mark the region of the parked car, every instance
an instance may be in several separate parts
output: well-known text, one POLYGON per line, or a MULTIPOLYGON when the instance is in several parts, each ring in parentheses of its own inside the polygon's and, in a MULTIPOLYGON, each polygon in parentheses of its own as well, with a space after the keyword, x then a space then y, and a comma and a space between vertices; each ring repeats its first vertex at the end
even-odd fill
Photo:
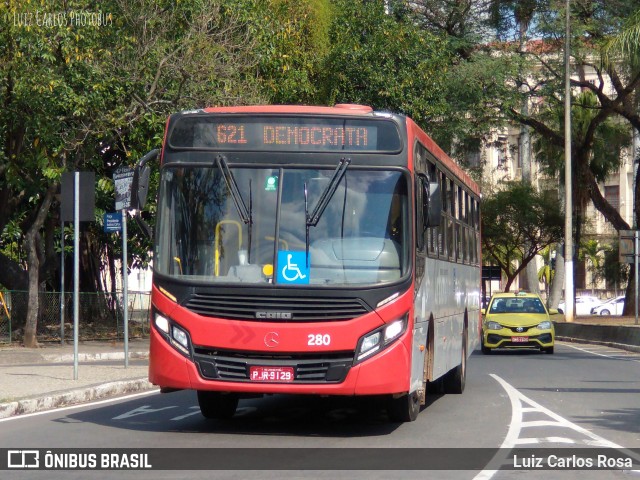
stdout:
MULTIPOLYGON (((596 297, 592 296, 579 296, 575 298, 575 304, 574 309, 575 315, 590 315, 593 308, 595 308, 603 303, 596 297)), ((558 304, 558 311, 561 313, 565 313, 565 303, 564 301, 558 304)))
POLYGON ((595 315, 622 315, 624 309, 625 301, 625 296, 618 296, 596 307, 592 308, 591 313, 595 315))
POLYGON ((493 295, 488 308, 481 310, 484 316, 482 328, 481 350, 483 354, 490 354, 494 349, 503 348, 513 349, 524 348, 535 348, 549 354, 554 354, 554 327, 548 315, 558 313, 554 309, 547 310, 540 298, 537 294, 522 292, 515 293, 500 293, 493 295))

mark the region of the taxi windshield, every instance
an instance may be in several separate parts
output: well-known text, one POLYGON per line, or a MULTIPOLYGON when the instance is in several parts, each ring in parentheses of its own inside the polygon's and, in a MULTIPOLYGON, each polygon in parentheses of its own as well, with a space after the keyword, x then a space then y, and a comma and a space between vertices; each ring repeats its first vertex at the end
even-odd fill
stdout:
POLYGON ((489 313, 493 314, 510 313, 528 313, 543 314, 547 312, 539 298, 495 298, 490 307, 489 313))

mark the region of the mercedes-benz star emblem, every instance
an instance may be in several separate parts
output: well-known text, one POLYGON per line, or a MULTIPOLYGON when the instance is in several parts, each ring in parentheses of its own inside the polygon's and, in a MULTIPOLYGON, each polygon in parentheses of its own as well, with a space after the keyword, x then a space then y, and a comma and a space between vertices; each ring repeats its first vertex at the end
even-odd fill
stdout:
POLYGON ((279 337, 278 333, 276 332, 270 332, 266 334, 264 338, 264 342, 267 347, 272 348, 276 347, 279 343, 278 337, 279 337))

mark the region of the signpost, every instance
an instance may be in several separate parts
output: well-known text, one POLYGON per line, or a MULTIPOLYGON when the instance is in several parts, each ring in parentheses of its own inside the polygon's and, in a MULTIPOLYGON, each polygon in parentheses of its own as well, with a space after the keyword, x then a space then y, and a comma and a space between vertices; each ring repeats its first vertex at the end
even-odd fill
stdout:
MULTIPOLYGON (((79 277, 80 221, 94 221, 95 191, 95 172, 79 172, 63 172, 61 186, 61 206, 62 238, 64 238, 64 222, 73 220, 74 226, 74 291, 73 295, 74 311, 74 380, 78 380, 78 347, 79 313, 79 277)), ((62 341, 64 341, 64 290, 62 289, 61 320, 61 331, 62 341)), ((64 241, 62 240, 62 260, 64 263, 64 241)), ((64 275, 61 282, 64 286, 64 275)))
POLYGON ((123 250, 122 266, 123 276, 123 304, 124 346, 125 368, 128 368, 128 275, 127 228, 126 215, 127 209, 131 208, 131 203, 132 187, 134 175, 134 169, 127 167, 120 167, 114 172, 113 177, 116 192, 115 209, 121 211, 121 225, 123 244, 122 250, 123 250))
POLYGON ((619 259, 620 263, 630 263, 634 264, 635 301, 635 324, 638 325, 638 297, 639 289, 638 280, 639 276, 638 272, 640 249, 640 230, 619 230, 619 259))

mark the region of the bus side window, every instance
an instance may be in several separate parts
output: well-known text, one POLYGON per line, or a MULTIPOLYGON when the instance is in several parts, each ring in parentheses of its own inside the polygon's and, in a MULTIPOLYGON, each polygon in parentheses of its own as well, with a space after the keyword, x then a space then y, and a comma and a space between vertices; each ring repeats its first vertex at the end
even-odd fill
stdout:
POLYGON ((424 199, 424 180, 422 176, 416 176, 416 209, 415 207, 416 214, 416 249, 421 252, 424 251, 425 243, 424 239, 426 226, 425 224, 424 199))

